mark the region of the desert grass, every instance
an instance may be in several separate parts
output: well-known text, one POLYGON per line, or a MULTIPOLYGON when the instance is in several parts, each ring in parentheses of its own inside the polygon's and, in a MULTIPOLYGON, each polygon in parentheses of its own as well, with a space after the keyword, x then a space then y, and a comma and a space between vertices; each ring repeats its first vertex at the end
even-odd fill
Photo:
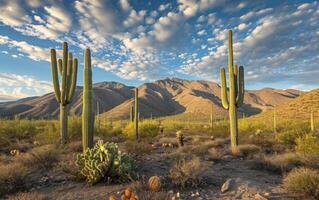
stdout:
POLYGON ((307 196, 313 197, 314 199, 318 199, 319 197, 319 170, 301 167, 293 170, 284 177, 283 183, 284 185, 289 191, 307 196))
POLYGON ((36 192, 21 192, 19 193, 18 193, 14 195, 8 197, 7 200, 47 200, 49 199, 45 194, 36 192))
POLYGON ((186 188, 187 187, 199 187, 203 182, 202 176, 205 169, 204 168, 201 163, 200 158, 196 157, 194 157, 190 159, 181 159, 176 161, 169 170, 169 174, 168 176, 173 184, 178 187, 186 188))

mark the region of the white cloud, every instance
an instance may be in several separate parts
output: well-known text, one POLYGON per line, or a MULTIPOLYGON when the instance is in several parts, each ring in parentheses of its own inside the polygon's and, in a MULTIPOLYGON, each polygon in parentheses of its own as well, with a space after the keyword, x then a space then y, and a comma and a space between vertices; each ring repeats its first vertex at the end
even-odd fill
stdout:
POLYGON ((238 25, 238 30, 242 31, 243 30, 244 30, 249 26, 245 23, 242 23, 238 25))
POLYGON ((124 11, 128 11, 132 9, 132 7, 130 5, 128 0, 120 0, 120 3, 121 7, 124 11))
POLYGON ((127 19, 123 22, 123 24, 125 27, 129 27, 133 26, 137 24, 143 20, 146 14, 146 11, 144 10, 142 10, 138 12, 134 11, 136 10, 131 10, 130 14, 127 19))
POLYGON ((31 21, 30 17, 28 16, 26 12, 21 6, 21 2, 17 0, 11 0, 9 1, 1 2, 0 7, 0 13, 1 13, 0 17, 0 21, 5 24, 13 27, 20 26, 26 23, 30 23, 31 21))
POLYGON ((52 84, 51 82, 47 81, 43 81, 35 79, 32 77, 24 75, 20 75, 9 73, 0 73, 0 100, 10 100, 22 98, 29 96, 38 96, 53 91, 52 84))

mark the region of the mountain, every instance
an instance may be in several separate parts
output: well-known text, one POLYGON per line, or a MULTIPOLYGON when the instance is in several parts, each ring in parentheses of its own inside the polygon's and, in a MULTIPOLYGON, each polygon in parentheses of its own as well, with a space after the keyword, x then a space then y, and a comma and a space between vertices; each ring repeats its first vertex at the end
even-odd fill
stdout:
MULTIPOLYGON (((275 107, 277 118, 304 119, 308 119, 310 116, 311 111, 315 112, 314 113, 314 116, 319 117, 319 89, 315 89, 308 92, 305 92, 301 94, 296 98, 290 101, 285 102, 275 107)), ((273 115, 273 111, 269 110, 255 117, 270 117, 273 115)))
MULTIPOLYGON (((214 82, 195 80, 186 80, 175 78, 168 78, 139 86, 139 110, 141 117, 160 116, 174 115, 183 113, 192 114, 209 115, 212 104, 217 119, 227 115, 227 111, 222 108, 220 98, 220 86, 214 82)), ((100 113, 105 117, 120 118, 128 118, 130 109, 133 104, 134 92, 134 88, 117 82, 101 82, 93 85, 93 90, 94 110, 96 111, 98 104, 100 113)), ((0 116, 5 117, 12 117, 17 116, 23 118, 54 118, 58 117, 59 109, 59 105, 56 101, 53 92, 39 97, 34 97, 0 104, 0 116)), ((248 115, 253 115, 261 112, 261 111, 284 103, 299 96, 302 92, 295 90, 279 90, 268 88, 258 90, 249 90, 245 92, 244 105, 238 110, 248 115)), ((78 86, 73 101, 70 105, 70 112, 79 116, 82 111, 82 88, 78 86)))

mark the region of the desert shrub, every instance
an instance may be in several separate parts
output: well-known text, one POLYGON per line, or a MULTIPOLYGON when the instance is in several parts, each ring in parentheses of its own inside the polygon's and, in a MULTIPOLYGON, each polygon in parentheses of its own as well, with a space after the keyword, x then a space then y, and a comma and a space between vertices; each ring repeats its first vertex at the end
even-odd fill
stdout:
POLYGON ((313 197, 317 199, 319 198, 319 170, 316 170, 302 167, 293 170, 289 173, 287 175, 284 179, 283 181, 284 185, 289 191, 297 193, 304 195, 313 197))
POLYGON ((258 153, 261 152, 261 148, 253 144, 242 144, 244 145, 239 145, 238 148, 239 154, 245 157, 253 155, 258 153))
MULTIPOLYGON (((144 120, 139 123, 139 135, 141 138, 154 137, 158 135, 160 130, 160 128, 157 122, 153 120, 144 120)), ((135 138, 134 124, 129 122, 123 130, 123 133, 129 138, 135 138)))
POLYGON ((297 129, 293 129, 287 130, 283 132, 278 133, 275 138, 277 142, 284 145, 289 148, 292 148, 296 143, 296 139, 303 136, 306 133, 305 130, 304 130, 300 128, 295 128, 297 129))
POLYGON ((300 156, 305 163, 310 166, 319 167, 319 139, 318 137, 311 134, 305 134, 304 136, 296 139, 296 151, 299 156, 300 154, 300 156))
POLYGON ((21 164, 19 163, 9 163, 11 164, 0 165, 0 197, 10 193, 20 191, 24 189, 25 189, 26 185, 27 178, 26 178, 29 172, 29 170, 21 164))
POLYGON ((49 169, 53 167, 53 165, 57 163, 59 156, 59 151, 53 146, 55 145, 45 145, 43 146, 37 147, 32 150, 29 152, 22 154, 14 159, 16 160, 14 161, 21 163, 23 166, 35 169, 49 169))
POLYGON ((280 173, 289 171, 297 167, 302 165, 302 163, 298 155, 294 153, 282 153, 284 154, 280 154, 268 156, 264 156, 256 157, 255 160, 254 160, 250 162, 251 168, 256 169, 262 169, 267 170, 273 172, 280 173))
POLYGON ((122 182, 127 180, 133 176, 135 171, 135 162, 133 158, 129 155, 121 152, 118 147, 116 143, 105 143, 101 140, 99 140, 92 149, 88 149, 83 153, 77 155, 76 163, 80 170, 80 173, 85 177, 87 182, 92 185, 100 181, 115 182, 122 182))
POLYGON ((10 196, 6 199, 8 200, 45 200, 50 199, 44 195, 44 194, 36 192, 21 192, 16 194, 12 196, 10 196))
POLYGON ((227 150, 219 148, 211 147, 213 148, 208 149, 208 151, 210 158, 214 160, 218 160, 222 159, 222 157, 228 153, 227 150))
POLYGON ((128 153, 136 155, 142 155, 149 154, 153 149, 151 144, 150 144, 146 141, 140 141, 140 142, 128 140, 128 141, 125 142, 125 148, 128 153))
POLYGON ((204 168, 201 164, 200 160, 198 157, 194 157, 190 159, 182 159, 175 162, 172 166, 169 171, 169 177, 174 185, 180 187, 184 188, 187 187, 198 187, 202 182, 202 174, 204 170, 204 168))
POLYGON ((148 188, 147 183, 145 180, 137 180, 139 181, 134 181, 130 186, 136 193, 138 196, 140 200, 165 200, 172 199, 173 195, 174 194, 169 194, 168 192, 164 191, 153 191, 148 188))

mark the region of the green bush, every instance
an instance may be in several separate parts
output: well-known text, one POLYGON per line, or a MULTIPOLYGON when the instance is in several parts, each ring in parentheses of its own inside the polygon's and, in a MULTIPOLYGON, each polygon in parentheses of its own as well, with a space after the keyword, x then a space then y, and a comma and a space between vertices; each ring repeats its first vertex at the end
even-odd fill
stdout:
POLYGON ((319 196, 319 171, 317 170, 301 167, 303 168, 298 168, 293 170, 285 177, 283 182, 285 187, 290 191, 304 195, 313 197, 318 200, 319 196))
POLYGON ((116 143, 105 143, 100 139, 92 149, 87 149, 86 152, 77 155, 76 165, 80 168, 80 173, 85 177, 88 184, 92 185, 100 181, 115 182, 122 182, 127 180, 134 175, 135 167, 135 161, 130 155, 120 152, 116 143))
POLYGON ((303 136, 305 133, 304 131, 299 129, 294 129, 296 130, 288 130, 277 134, 276 137, 276 141, 281 144, 285 145, 285 146, 290 148, 294 146, 296 143, 296 139, 299 137, 303 136))
POLYGON ((297 138, 296 141, 296 152, 302 159, 306 164, 310 166, 319 167, 319 139, 318 137, 311 134, 307 134, 302 137, 297 138))
MULTIPOLYGON (((158 135, 160 130, 159 124, 156 121, 152 120, 144 120, 139 123, 139 135, 141 138, 154 137, 158 135)), ((134 124, 129 122, 123 130, 123 133, 129 138, 135 138, 134 124)))

